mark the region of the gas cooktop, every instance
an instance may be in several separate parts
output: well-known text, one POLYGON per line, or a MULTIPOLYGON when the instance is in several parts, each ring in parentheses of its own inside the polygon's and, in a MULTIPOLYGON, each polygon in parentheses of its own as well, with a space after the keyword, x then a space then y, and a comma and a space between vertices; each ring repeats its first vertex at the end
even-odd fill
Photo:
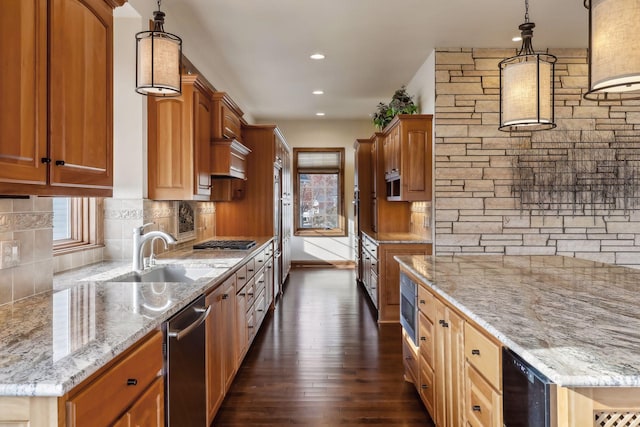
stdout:
POLYGON ((242 250, 246 250, 256 245, 256 240, 210 240, 193 246, 193 249, 219 249, 242 250))

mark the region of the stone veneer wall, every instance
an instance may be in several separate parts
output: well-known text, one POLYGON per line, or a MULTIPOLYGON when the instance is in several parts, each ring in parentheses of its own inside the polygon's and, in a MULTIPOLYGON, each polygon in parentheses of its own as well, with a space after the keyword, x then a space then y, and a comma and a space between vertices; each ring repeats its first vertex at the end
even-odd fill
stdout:
MULTIPOLYGON (((437 254, 468 253, 499 254, 558 254, 624 265, 640 267, 640 209, 626 206, 620 198, 624 197, 638 204, 638 176, 637 161, 640 157, 640 105, 639 101, 615 102, 604 105, 584 100, 581 96, 588 84, 586 49, 554 49, 549 51, 557 56, 555 109, 557 128, 553 130, 515 135, 499 131, 499 80, 498 61, 516 54, 514 49, 439 49, 436 54, 435 161, 435 241, 437 254), (568 203, 565 195, 553 196, 554 182, 546 182, 545 191, 551 188, 549 194, 532 189, 537 200, 533 203, 518 191, 518 182, 514 178, 514 160, 523 164, 532 153, 542 162, 549 161, 552 167, 569 169, 582 167, 576 159, 605 155, 617 177, 625 159, 636 161, 631 177, 633 185, 626 188, 630 195, 614 185, 610 188, 619 194, 614 206, 587 202, 589 197, 568 203)), ((590 172, 601 182, 607 171, 598 169, 590 172)), ((553 178, 553 171, 546 176, 553 178)))
POLYGON ((0 241, 18 240, 20 249, 20 261, 17 266, 0 269, 0 305, 11 302, 52 289, 52 280, 54 265, 52 249, 53 209, 51 198, 39 198, 34 196, 26 199, 0 199, 0 241))

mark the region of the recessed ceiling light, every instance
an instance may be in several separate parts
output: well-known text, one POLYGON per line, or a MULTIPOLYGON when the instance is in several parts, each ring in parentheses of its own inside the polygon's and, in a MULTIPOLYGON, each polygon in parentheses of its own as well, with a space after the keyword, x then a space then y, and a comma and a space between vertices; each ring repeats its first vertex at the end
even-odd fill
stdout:
POLYGON ((315 53, 310 56, 311 59, 318 60, 325 59, 325 55, 320 53, 315 53))
POLYGON ((516 36, 512 38, 512 41, 515 42, 520 42, 522 41, 522 37, 520 36, 516 36))
POLYGON ((318 112, 317 111, 316 116, 325 116, 325 113, 323 112, 318 112))
POLYGON ((324 93, 324 91, 322 90, 314 90, 312 93, 315 95, 323 95, 324 93))

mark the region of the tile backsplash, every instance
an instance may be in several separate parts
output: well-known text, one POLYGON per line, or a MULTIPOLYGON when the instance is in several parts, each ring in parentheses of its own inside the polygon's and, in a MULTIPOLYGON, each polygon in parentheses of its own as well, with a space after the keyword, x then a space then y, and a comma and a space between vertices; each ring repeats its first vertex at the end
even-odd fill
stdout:
POLYGON ((54 268, 54 261, 52 248, 53 236, 53 207, 51 199, 32 196, 28 198, 14 199, 0 199, 0 241, 18 241, 19 260, 16 266, 8 267, 0 269, 0 304, 9 303, 39 293, 52 289, 52 280, 54 268))

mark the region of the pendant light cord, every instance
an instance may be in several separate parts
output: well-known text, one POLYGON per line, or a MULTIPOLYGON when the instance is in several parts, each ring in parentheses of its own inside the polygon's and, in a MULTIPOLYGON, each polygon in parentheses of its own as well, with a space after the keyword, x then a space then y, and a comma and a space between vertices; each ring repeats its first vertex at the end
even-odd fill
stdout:
MULTIPOLYGON (((525 0, 525 23, 528 23, 529 21, 529 4, 528 0, 525 0)), ((586 1, 588 0, 584 0, 586 1)))

